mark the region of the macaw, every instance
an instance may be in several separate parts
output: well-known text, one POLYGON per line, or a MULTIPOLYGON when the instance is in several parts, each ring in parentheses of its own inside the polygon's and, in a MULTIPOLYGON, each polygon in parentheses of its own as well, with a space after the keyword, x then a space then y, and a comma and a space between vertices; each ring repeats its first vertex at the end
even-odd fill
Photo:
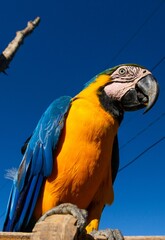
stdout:
POLYGON ((23 158, 14 180, 9 199, 3 229, 3 231, 31 231, 38 219, 47 212, 61 204, 71 204, 76 205, 79 209, 83 209, 87 210, 88 214, 86 221, 86 230, 88 233, 98 229, 99 223, 103 209, 106 204, 112 204, 114 197, 113 188, 113 184, 116 177, 119 165, 119 156, 117 132, 125 111, 131 111, 140 109, 146 107, 146 113, 154 104, 158 95, 158 84, 151 72, 144 67, 134 64, 122 64, 104 71, 97 75, 85 85, 84 89, 74 97, 65 96, 55 99, 42 116, 32 135, 27 141, 25 145, 23 158))

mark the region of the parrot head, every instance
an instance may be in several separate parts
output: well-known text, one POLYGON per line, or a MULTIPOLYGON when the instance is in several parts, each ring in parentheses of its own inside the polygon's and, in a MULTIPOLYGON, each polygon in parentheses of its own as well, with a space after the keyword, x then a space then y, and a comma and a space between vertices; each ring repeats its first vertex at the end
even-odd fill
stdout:
POLYGON ((146 107, 145 112, 151 109, 157 99, 159 91, 158 84, 156 80, 150 71, 144 67, 134 64, 123 64, 113 68, 105 70, 105 71, 99 74, 89 82, 86 85, 86 89, 91 88, 95 89, 98 97, 99 95, 99 100, 106 111, 108 111, 116 117, 123 115, 123 111, 131 111, 140 109, 146 107))
POLYGON ((154 105, 154 104, 157 99, 159 90, 158 89, 158 85, 156 80, 150 71, 143 67, 136 65, 120 65, 118 68, 111 73, 111 83, 105 86, 104 89, 105 93, 109 96, 120 102, 124 110, 129 111, 133 110, 137 110, 141 108, 146 107, 145 113, 146 112, 154 105))

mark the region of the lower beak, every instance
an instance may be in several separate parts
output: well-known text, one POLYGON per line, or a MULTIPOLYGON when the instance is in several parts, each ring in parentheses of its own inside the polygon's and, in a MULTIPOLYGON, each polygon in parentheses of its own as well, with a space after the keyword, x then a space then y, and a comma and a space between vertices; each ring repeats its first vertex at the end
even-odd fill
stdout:
POLYGON ((153 76, 153 75, 150 74, 141 79, 139 81, 137 84, 137 91, 140 91, 147 99, 146 103, 143 104, 147 106, 145 112, 143 113, 145 113, 151 109, 155 103, 158 97, 159 91, 159 89, 158 84, 156 80, 153 76))
POLYGON ((124 110, 128 111, 137 110, 146 107, 145 113, 150 110, 156 101, 158 96, 159 92, 158 84, 155 78, 150 74, 149 74, 142 78, 136 83, 135 88, 132 88, 126 92, 124 96, 122 97, 121 101, 122 107, 123 105, 124 110))

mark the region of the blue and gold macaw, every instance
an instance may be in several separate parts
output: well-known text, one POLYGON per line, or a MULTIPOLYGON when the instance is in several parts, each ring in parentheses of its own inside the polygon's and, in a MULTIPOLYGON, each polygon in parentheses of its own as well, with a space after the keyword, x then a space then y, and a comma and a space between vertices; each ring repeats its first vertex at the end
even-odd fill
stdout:
POLYGON ((99 74, 86 84, 84 89, 73 98, 66 96, 60 98, 56 100, 50 105, 41 118, 31 137, 27 140, 24 156, 14 180, 8 204, 3 230, 6 231, 31 231, 38 219, 48 211, 61 204, 66 203, 75 204, 78 208, 87 210, 88 216, 86 222, 86 229, 88 233, 98 229, 99 222, 104 206, 113 202, 113 183, 116 177, 119 165, 117 132, 120 124, 123 118, 124 111, 130 111, 139 109, 145 107, 147 112, 154 104, 158 95, 158 84, 150 71, 141 66, 133 64, 123 64, 105 71, 99 74))

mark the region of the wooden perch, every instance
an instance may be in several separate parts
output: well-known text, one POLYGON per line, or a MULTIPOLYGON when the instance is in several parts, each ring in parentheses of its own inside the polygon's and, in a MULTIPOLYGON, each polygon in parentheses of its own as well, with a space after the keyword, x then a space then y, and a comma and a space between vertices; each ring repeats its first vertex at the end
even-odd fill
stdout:
POLYGON ((48 239, 59 240, 65 239, 69 240, 73 240, 77 234, 76 219, 71 215, 53 215, 46 218, 45 221, 42 221, 36 224, 33 230, 31 240, 36 240, 45 239, 50 240, 48 239))
MULTIPOLYGON (((34 228, 32 233, 26 233, 4 232, 0 232, 0 240, 22 240, 20 239, 29 240, 106 240, 106 238, 102 236, 98 238, 94 238, 84 233, 82 236, 78 237, 78 230, 76 226, 76 219, 71 215, 53 215, 48 217, 42 222, 37 223, 34 228)), ((126 236, 125 235, 124 240, 165 240, 165 236, 126 236)))
POLYGON ((20 31, 17 31, 16 34, 15 38, 11 41, 4 51, 1 53, 0 58, 0 72, 4 72, 5 74, 5 70, 9 67, 9 64, 22 43, 23 43, 24 38, 28 36, 28 35, 32 33, 36 26, 38 26, 39 22, 40 22, 40 18, 38 17, 33 20, 35 21, 30 21, 27 23, 27 27, 20 31))

